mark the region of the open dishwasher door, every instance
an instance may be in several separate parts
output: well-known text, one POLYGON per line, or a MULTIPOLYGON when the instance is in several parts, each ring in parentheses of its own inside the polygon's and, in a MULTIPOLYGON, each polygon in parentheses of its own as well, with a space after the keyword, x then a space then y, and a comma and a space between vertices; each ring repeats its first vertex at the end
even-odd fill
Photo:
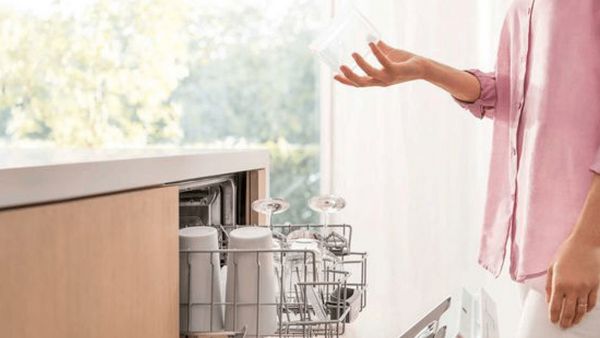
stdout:
POLYGON ((398 338, 499 338, 497 315, 495 303, 488 293, 483 289, 475 296, 464 289, 447 298, 419 320, 411 327, 398 338))

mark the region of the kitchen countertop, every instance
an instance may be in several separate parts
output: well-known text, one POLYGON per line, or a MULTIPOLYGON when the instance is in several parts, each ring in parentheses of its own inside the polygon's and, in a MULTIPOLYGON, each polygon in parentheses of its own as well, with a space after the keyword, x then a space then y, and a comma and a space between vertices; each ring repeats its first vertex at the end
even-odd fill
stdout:
POLYGON ((39 149, 0 149, 0 209, 5 208, 71 199, 147 187, 217 175, 265 168, 269 167, 269 153, 265 150, 215 150, 193 149, 142 149, 120 150, 77 150, 39 149))

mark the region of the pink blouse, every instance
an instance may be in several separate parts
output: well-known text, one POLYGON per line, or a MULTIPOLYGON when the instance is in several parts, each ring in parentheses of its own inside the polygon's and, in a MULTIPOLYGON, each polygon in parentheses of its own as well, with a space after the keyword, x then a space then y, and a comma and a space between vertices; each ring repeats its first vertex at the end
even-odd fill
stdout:
POLYGON ((481 81, 481 98, 473 104, 460 103, 476 116, 492 118, 494 125, 492 151, 486 210, 480 248, 480 264, 498 277, 502 268, 509 238, 511 247, 510 272, 513 279, 521 281, 544 274, 561 244, 570 233, 580 214, 594 174, 600 172, 600 0, 515 0, 507 16, 502 30, 495 73, 483 73, 476 70, 470 71, 481 81))

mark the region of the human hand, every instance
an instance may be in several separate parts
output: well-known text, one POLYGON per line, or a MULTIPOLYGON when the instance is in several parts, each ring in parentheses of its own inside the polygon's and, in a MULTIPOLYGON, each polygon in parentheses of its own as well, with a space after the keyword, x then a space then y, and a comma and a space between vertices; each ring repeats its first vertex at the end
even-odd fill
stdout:
POLYGON ((568 328, 579 323, 587 312, 591 311, 596 305, 600 280, 600 248, 596 244, 588 243, 586 239, 578 238, 572 236, 564 242, 559 251, 555 262, 549 267, 546 285, 546 301, 550 304, 549 309, 550 318, 553 323, 557 323, 564 328, 568 328))
POLYGON ((340 68, 342 74, 335 75, 334 79, 341 83, 349 86, 360 87, 380 86, 383 87, 415 80, 423 78, 425 71, 425 59, 414 54, 401 50, 393 48, 381 41, 376 44, 371 42, 369 45, 373 53, 383 68, 377 68, 365 61, 363 57, 355 52, 352 56, 357 64, 366 74, 366 76, 360 76, 351 70, 348 66, 344 65, 340 68))

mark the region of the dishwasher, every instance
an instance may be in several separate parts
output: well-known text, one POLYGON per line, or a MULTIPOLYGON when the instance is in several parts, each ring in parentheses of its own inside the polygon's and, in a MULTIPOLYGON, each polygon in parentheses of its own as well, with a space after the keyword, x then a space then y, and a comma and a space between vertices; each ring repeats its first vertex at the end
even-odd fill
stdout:
MULTIPOLYGON (((180 336, 185 338, 208 337, 339 337, 344 334, 347 325, 354 321, 367 306, 367 252, 352 251, 353 227, 347 224, 269 224, 249 224, 257 217, 251 217, 252 211, 246 172, 177 183, 180 190, 179 197, 180 229, 199 226, 216 228, 218 235, 218 250, 192 250, 180 247, 180 267, 186 267, 185 274, 180 275, 180 279, 186 279, 187 292, 181 290, 180 305, 180 336), (273 255, 274 261, 280 262, 275 269, 277 284, 275 302, 265 303, 259 299, 242 305, 256 308, 256 322, 261 321, 261 309, 269 307, 276 313, 276 330, 270 334, 248 330, 245 325, 241 329, 228 331, 223 328, 213 328, 212 313, 242 304, 237 298, 215 301, 211 295, 209 302, 194 302, 191 298, 191 277, 194 272, 190 257, 194 255, 207 255, 211 261, 218 262, 218 269, 210 268, 202 272, 208 274, 237 267, 228 267, 228 255, 239 254, 240 250, 229 248, 230 232, 248 226, 268 227, 276 237, 285 239, 294 234, 312 234, 318 238, 335 264, 320 264, 314 249, 290 247, 283 245, 267 249, 243 251, 257 256, 257 264, 260 270, 259 255, 273 255), (210 324, 200 329, 191 327, 193 308, 210 310, 210 324), (301 261, 292 267, 286 263, 291 257, 301 261)), ((262 281, 258 278, 253 285, 260 285, 262 281)), ((249 283, 241 278, 240 283, 249 283)), ((215 279, 211 277, 211 283, 215 283, 215 279)))

